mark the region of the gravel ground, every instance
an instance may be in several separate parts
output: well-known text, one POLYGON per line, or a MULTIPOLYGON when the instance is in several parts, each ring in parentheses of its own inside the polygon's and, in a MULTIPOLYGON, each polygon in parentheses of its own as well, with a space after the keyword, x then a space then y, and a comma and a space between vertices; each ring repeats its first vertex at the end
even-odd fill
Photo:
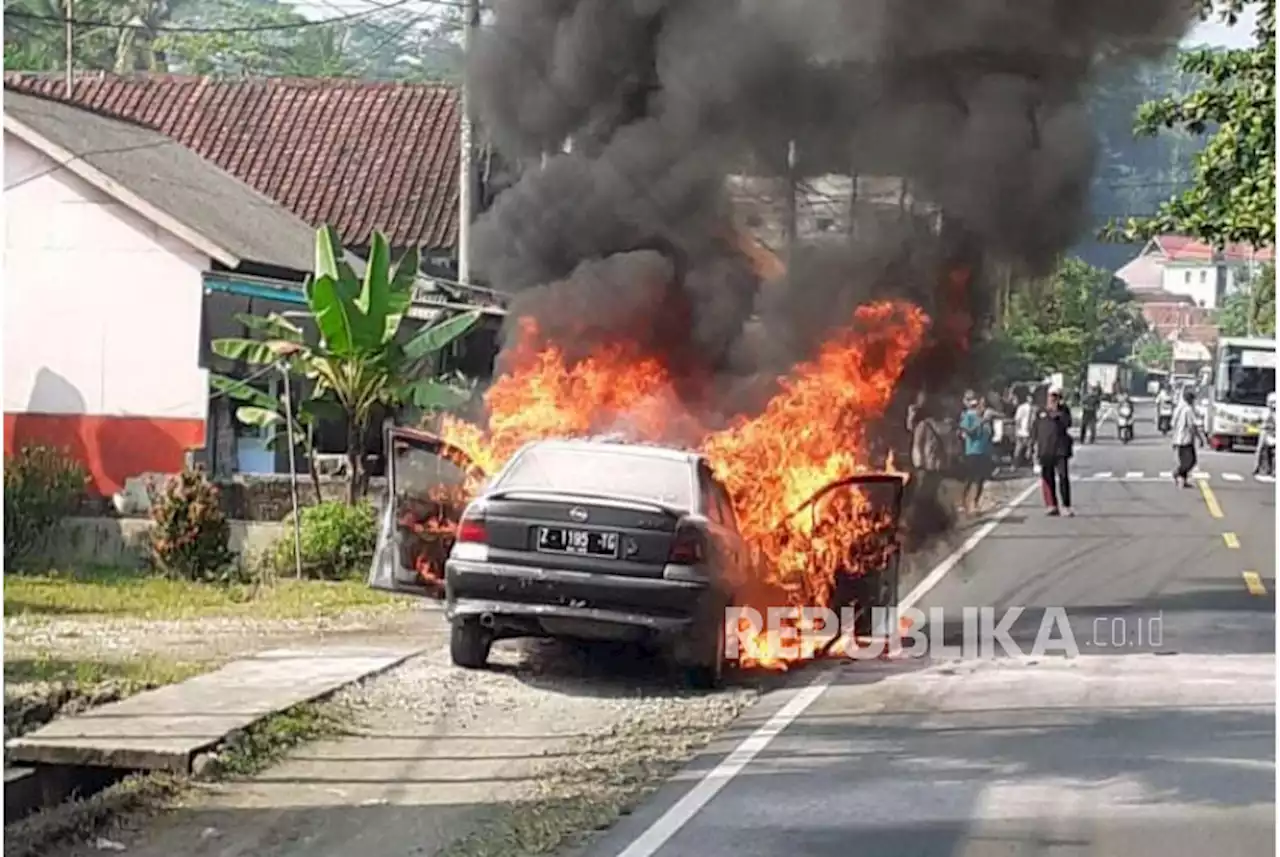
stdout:
POLYGON ((357 637, 373 641, 380 637, 401 639, 421 627, 440 624, 440 611, 434 603, 408 613, 356 612, 344 617, 279 620, 254 619, 241 617, 217 617, 164 621, 102 617, 28 618, 21 615, 6 618, 4 632, 6 659, 37 657, 69 659, 122 660, 155 655, 173 661, 217 661, 291 643, 305 644, 328 638, 357 637))
MULTIPOLYGON (((651 664, 620 648, 583 649, 551 643, 505 643, 495 649, 491 671, 464 671, 451 666, 443 640, 439 647, 391 672, 341 693, 334 703, 351 713, 352 735, 308 746, 264 774, 244 781, 204 787, 184 804, 147 823, 107 835, 142 857, 254 855, 258 857, 386 857, 410 854, 515 855, 542 853, 610 822, 649 788, 656 787, 757 697, 762 684, 743 683, 711 695, 683 691, 651 664)), ((99 853, 88 844, 65 854, 99 853)))

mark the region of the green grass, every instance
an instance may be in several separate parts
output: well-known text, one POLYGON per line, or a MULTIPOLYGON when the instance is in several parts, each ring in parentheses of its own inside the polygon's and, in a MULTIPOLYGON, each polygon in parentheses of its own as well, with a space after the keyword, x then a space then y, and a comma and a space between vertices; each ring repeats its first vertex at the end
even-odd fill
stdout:
POLYGON ((353 611, 392 611, 406 608, 411 601, 372 590, 362 581, 333 582, 281 580, 265 586, 219 585, 167 579, 145 572, 116 568, 94 568, 34 575, 6 575, 4 581, 4 616, 123 617, 155 620, 176 620, 210 616, 230 616, 269 619, 289 619, 337 616, 353 611))
POLYGON ((38 682, 64 682, 89 687, 112 681, 117 681, 144 688, 153 687, 179 682, 210 669, 210 664, 183 662, 152 656, 128 660, 94 660, 65 659, 41 655, 35 657, 4 660, 3 678, 7 685, 38 682))

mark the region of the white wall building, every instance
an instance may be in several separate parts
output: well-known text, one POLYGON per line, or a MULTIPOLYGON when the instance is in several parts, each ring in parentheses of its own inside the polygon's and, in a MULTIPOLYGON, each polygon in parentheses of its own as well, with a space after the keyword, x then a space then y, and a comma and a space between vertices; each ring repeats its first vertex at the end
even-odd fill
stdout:
POLYGON ((1273 248, 1256 249, 1241 245, 1231 245, 1218 254, 1207 244, 1182 236, 1161 236, 1151 240, 1137 257, 1115 273, 1135 293, 1162 291, 1170 294, 1190 297, 1199 308, 1218 309, 1224 297, 1246 283, 1261 265, 1274 260, 1273 248))
POLYGON ((205 446, 209 396, 208 373, 201 367, 206 277, 216 270, 223 279, 248 265, 300 272, 310 268, 313 232, 306 223, 172 140, 153 131, 49 100, 6 90, 4 105, 4 149, 6 225, 4 269, 4 417, 6 454, 29 442, 63 447, 87 465, 98 493, 113 494, 132 475, 180 470, 187 453, 205 446))

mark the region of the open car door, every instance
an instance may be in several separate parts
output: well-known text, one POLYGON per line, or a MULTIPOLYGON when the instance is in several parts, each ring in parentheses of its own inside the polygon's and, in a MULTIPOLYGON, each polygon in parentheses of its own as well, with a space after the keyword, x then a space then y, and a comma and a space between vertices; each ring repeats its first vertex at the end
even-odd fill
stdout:
POLYGON ((444 594, 444 564, 453 545, 457 524, 468 501, 466 459, 437 436, 420 430, 396 427, 388 430, 386 442, 387 456, 387 491, 382 512, 376 549, 367 584, 375 589, 423 597, 442 598, 444 594))
POLYGON ((892 473, 865 473, 844 478, 824 486, 793 514, 811 516, 811 533, 821 534, 821 521, 832 517, 823 513, 831 504, 850 503, 867 507, 860 517, 865 516, 869 523, 867 537, 858 540, 858 555, 844 557, 841 568, 837 573, 830 606, 837 611, 844 607, 854 607, 857 612, 855 633, 870 635, 872 610, 877 607, 894 607, 898 605, 901 555, 900 529, 905 483, 904 476, 892 473))

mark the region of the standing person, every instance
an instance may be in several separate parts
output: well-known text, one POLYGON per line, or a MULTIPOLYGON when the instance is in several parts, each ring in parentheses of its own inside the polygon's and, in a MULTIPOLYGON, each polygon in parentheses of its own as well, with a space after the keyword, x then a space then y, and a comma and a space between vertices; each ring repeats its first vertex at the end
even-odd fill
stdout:
POLYGON ((913 479, 916 483, 914 494, 919 497, 935 497, 946 464, 945 445, 941 430, 933 416, 931 403, 921 401, 917 408, 911 447, 911 461, 914 472, 913 479))
POLYGON ((1035 416, 1035 410, 1032 403, 1032 397, 1028 394, 1018 406, 1014 414, 1015 434, 1015 446, 1014 459, 1015 467, 1020 467, 1030 463, 1034 455, 1032 439, 1032 432, 1035 416))
POLYGON ((1067 516, 1074 516, 1071 500, 1069 472, 1069 461, 1072 456, 1072 440, 1069 433, 1071 422, 1070 412, 1062 403, 1061 390, 1053 389, 1049 393, 1046 406, 1037 413, 1033 431, 1041 477, 1042 492, 1048 515, 1059 516, 1064 509, 1067 516))
POLYGON ((1197 464, 1196 444, 1203 443, 1203 438, 1194 408, 1195 398, 1195 391, 1189 386, 1184 388, 1182 400, 1175 410, 1172 420, 1172 440, 1177 462, 1177 468, 1173 475, 1174 482, 1184 488, 1190 487, 1189 476, 1197 464))
MULTIPOLYGON (((1276 410, 1277 396, 1276 391, 1269 392, 1266 399, 1267 407, 1267 413, 1258 442, 1253 475, 1261 475, 1264 462, 1267 456, 1273 454, 1267 440, 1274 440, 1276 429, 1276 410)), ((1274 460, 1270 465, 1274 476, 1274 460)))
POLYGON ((959 429, 964 442, 963 459, 963 483, 962 504, 965 511, 976 514, 983 489, 992 472, 992 430, 990 420, 984 412, 981 401, 972 391, 967 391, 964 400, 965 409, 960 418, 959 429))
POLYGON ((1096 443, 1096 435, 1099 419, 1099 411, 1101 404, 1101 390, 1097 386, 1086 390, 1082 403, 1082 416, 1080 430, 1080 443, 1096 443))

